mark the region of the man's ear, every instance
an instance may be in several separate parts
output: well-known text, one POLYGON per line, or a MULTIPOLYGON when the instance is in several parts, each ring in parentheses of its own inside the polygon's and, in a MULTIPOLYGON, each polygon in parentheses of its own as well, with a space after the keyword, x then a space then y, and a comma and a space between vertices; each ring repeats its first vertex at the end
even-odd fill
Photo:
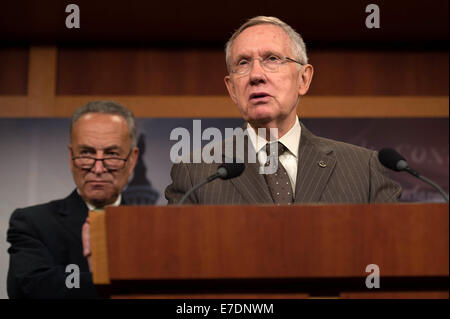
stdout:
POLYGON ((303 69, 302 70, 299 76, 300 76, 300 80, 299 91, 298 90, 299 95, 304 95, 308 92, 312 79, 314 71, 313 66, 309 64, 307 64, 301 68, 303 69))
POLYGON ((237 104, 237 100, 234 87, 234 84, 230 76, 231 75, 227 75, 226 77, 225 75, 224 81, 227 88, 229 94, 234 103, 237 104))

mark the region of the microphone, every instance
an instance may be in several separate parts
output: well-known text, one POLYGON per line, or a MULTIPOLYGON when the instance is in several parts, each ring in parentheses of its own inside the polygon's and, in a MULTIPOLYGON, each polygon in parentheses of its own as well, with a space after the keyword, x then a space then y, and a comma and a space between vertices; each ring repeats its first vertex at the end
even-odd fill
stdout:
POLYGON ((384 148, 378 152, 378 158, 383 165, 388 168, 392 170, 400 172, 401 171, 405 171, 416 177, 437 189, 444 198, 446 202, 450 202, 447 195, 437 184, 425 177, 421 175, 416 171, 414 169, 410 168, 405 158, 392 148, 384 148))
POLYGON ((242 163, 222 163, 219 167, 216 173, 210 176, 205 180, 197 184, 193 187, 187 192, 185 194, 178 203, 178 205, 181 205, 192 192, 204 185, 218 178, 225 180, 237 177, 241 175, 245 168, 245 165, 242 163))

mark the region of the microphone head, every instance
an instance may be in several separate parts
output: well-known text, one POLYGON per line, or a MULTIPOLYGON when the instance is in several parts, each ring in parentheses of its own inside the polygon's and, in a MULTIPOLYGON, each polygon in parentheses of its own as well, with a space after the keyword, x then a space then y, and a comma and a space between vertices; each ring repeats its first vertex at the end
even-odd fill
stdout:
POLYGON ((217 171, 217 174, 219 174, 219 177, 223 179, 226 178, 226 177, 228 173, 227 169, 221 166, 220 166, 217 171))
POLYGON ((404 157, 401 155, 395 150, 391 148, 383 148, 383 149, 379 151, 378 156, 379 161, 386 167, 392 170, 397 171, 402 171, 409 167, 404 157))
POLYGON ((233 178, 237 177, 241 175, 245 168, 245 167, 244 163, 224 163, 219 166, 218 171, 217 171, 220 175, 219 177, 224 180, 233 178))

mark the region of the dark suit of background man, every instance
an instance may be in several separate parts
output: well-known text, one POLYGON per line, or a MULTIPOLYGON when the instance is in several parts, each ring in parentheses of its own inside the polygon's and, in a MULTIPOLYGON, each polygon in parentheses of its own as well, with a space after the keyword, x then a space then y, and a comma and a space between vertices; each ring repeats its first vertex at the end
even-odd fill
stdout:
MULTIPOLYGON (((288 176, 288 180, 283 179, 281 183, 290 185, 284 190, 289 198, 283 204, 314 202, 348 203, 390 202, 399 199, 401 188, 385 176, 385 172, 378 160, 376 152, 360 147, 315 136, 297 119, 297 107, 300 97, 307 93, 313 76, 313 67, 309 64, 304 43, 300 35, 285 23, 274 17, 255 17, 243 24, 232 36, 226 46, 226 61, 229 75, 225 76, 225 83, 231 98, 238 107, 247 125, 248 138, 245 139, 245 144, 251 142, 256 152, 264 151, 267 138, 257 136, 257 128, 278 128, 278 138, 284 152, 279 156, 282 172, 288 176)), ((280 183, 278 173, 276 179, 258 172, 259 164, 247 162, 245 172, 234 180, 216 180, 196 191, 187 199, 186 203, 197 204, 240 204, 279 203, 277 196, 279 192, 275 186, 269 187, 269 183, 274 184, 280 183)), ((177 203, 187 190, 207 177, 216 172, 219 164, 193 163, 179 163, 173 165, 171 173, 172 182, 166 189, 166 194, 169 204, 177 203)))
POLYGON ((8 251, 10 255, 10 262, 7 281, 8 294, 10 298, 95 298, 97 295, 89 268, 90 258, 89 253, 84 253, 81 236, 83 224, 88 216, 88 209, 92 210, 102 208, 108 205, 121 205, 121 194, 134 168, 138 154, 136 146, 136 129, 134 116, 129 110, 113 102, 100 101, 90 103, 80 108, 72 115, 71 128, 71 141, 68 146, 70 166, 77 188, 66 198, 35 206, 15 210, 11 216, 7 239, 11 246, 8 251), (69 289, 66 285, 66 277, 74 271, 65 272, 68 264, 76 264, 80 270, 80 287, 69 289))

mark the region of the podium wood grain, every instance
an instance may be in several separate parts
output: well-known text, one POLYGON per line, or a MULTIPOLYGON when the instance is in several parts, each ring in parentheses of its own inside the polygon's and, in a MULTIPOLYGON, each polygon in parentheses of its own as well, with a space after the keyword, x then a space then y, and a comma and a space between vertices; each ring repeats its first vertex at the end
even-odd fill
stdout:
POLYGON ((98 236, 92 235, 94 264, 94 281, 96 285, 109 283, 115 290, 112 295, 156 298, 171 296, 178 298, 190 297, 238 296, 243 299, 251 296, 274 297, 290 296, 294 298, 321 297, 322 287, 327 297, 356 298, 425 298, 448 297, 449 249, 449 233, 448 204, 399 204, 354 205, 246 206, 133 206, 107 207, 104 215, 98 214, 91 227, 98 228, 98 236), (379 265, 382 290, 370 290, 365 287, 366 267, 369 263, 379 265))
POLYGON ((239 206, 155 207, 135 206, 131 214, 128 207, 108 208, 106 222, 110 258, 109 267, 111 279, 200 279, 223 278, 355 277, 366 277, 366 265, 377 264, 380 268, 381 276, 448 276, 449 263, 448 206, 441 204, 381 204, 377 205, 337 205, 329 206, 319 205, 274 207, 270 206, 239 206))

